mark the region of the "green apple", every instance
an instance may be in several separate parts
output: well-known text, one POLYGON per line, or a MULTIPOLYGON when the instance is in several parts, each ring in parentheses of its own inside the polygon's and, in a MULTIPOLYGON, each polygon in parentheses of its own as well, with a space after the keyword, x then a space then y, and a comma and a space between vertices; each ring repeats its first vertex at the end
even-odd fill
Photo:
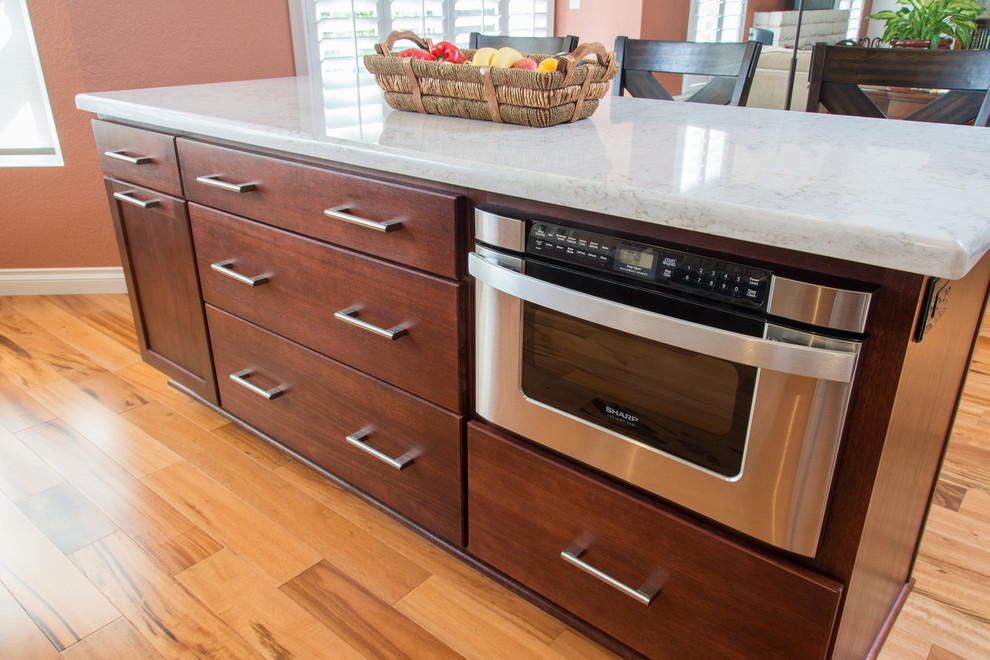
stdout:
POLYGON ((485 47, 477 50, 472 59, 472 63, 479 66, 485 66, 490 65, 493 57, 497 52, 497 49, 490 47, 485 47))
POLYGON ((518 50, 507 46, 499 49, 492 57, 490 64, 494 67, 501 67, 510 68, 518 61, 524 57, 518 50))

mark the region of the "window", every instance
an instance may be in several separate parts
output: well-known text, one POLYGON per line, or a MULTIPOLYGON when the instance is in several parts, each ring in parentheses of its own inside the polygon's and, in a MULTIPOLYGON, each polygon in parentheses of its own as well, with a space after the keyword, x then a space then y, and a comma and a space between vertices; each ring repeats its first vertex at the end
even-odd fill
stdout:
POLYGON ((383 41, 392 30, 410 30, 420 36, 434 41, 449 40, 462 47, 467 47, 470 32, 524 36, 545 36, 552 31, 553 0, 302 0, 302 25, 308 62, 308 70, 322 79, 327 118, 334 117, 336 125, 349 125, 356 131, 379 128, 382 118, 362 116, 359 101, 379 92, 373 76, 364 68, 363 56, 374 53, 374 45, 383 41))
POLYGON ((0 103, 0 166, 62 166, 63 162, 25 0, 0 0, 0 103))
POLYGON ((863 0, 836 0, 835 9, 849 10, 849 24, 846 36, 847 39, 858 40, 863 10, 863 0))
POLYGON ((746 0, 692 0, 692 9, 689 20, 688 41, 704 42, 729 43, 742 41, 746 10, 746 0))

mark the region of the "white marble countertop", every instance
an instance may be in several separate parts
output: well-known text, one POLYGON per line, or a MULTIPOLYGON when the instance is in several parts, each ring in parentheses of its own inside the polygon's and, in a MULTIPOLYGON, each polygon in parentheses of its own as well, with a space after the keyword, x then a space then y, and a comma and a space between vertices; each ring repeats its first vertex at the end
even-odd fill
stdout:
POLYGON ((384 106, 377 88, 362 90, 362 101, 332 100, 328 109, 309 78, 286 78, 79 95, 76 106, 98 115, 354 165, 503 194, 921 274, 952 278, 962 277, 990 247, 990 129, 607 97, 591 119, 541 129, 395 111, 384 106))

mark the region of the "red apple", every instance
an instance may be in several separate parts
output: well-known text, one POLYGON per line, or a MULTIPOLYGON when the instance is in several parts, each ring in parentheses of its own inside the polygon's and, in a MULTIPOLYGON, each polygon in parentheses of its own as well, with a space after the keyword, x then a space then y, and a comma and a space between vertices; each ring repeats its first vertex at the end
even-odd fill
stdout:
POLYGON ((538 65, 532 58, 525 57, 513 63, 512 68, 534 70, 536 70, 538 65))

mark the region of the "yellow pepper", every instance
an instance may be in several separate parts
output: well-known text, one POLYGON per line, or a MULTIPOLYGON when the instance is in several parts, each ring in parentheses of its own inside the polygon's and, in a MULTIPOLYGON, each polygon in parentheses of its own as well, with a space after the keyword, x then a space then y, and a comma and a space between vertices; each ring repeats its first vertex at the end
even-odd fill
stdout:
POLYGON ((556 71, 558 60, 555 58, 551 57, 541 61, 538 66, 536 70, 539 71, 546 71, 544 72, 556 71))

